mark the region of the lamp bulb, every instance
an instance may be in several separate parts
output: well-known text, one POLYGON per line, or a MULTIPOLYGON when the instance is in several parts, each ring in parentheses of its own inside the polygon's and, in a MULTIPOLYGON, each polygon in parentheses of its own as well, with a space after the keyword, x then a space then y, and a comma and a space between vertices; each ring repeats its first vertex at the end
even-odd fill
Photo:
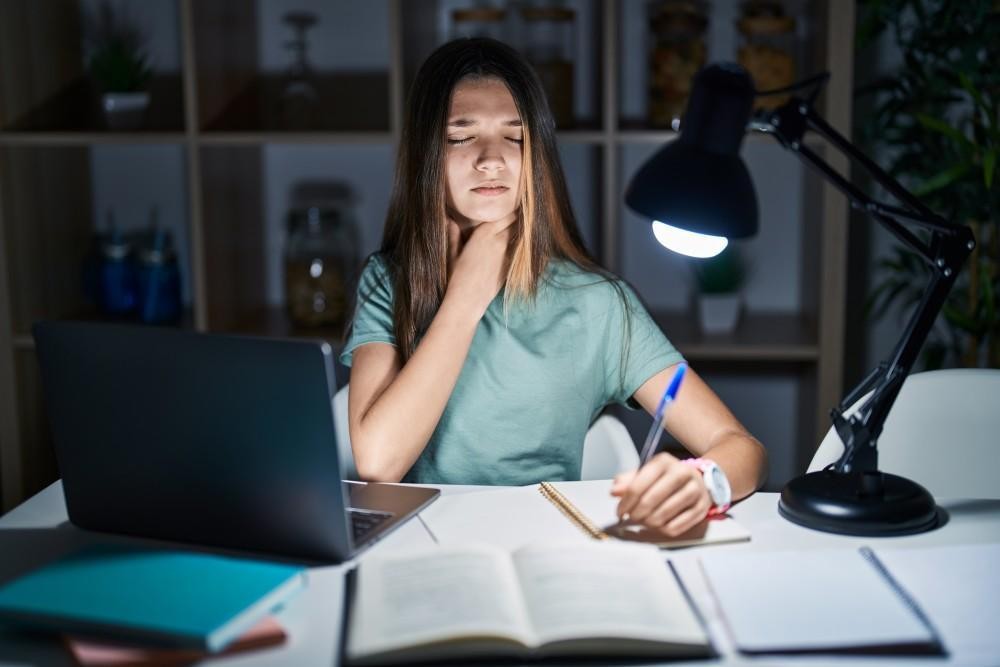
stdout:
POLYGON ((728 241, 727 237, 702 234, 685 230, 659 221, 653 221, 652 228, 654 236, 661 245, 672 251, 685 255, 698 258, 708 258, 716 256, 727 247, 728 241))

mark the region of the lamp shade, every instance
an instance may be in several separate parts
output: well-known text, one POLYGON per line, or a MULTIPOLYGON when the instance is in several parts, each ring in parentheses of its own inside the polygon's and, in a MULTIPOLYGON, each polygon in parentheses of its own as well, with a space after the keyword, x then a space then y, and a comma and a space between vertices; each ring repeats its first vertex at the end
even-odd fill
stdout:
POLYGON ((626 188, 625 201, 630 208, 647 219, 699 234, 738 239, 753 236, 758 229, 758 211, 756 195, 749 173, 739 154, 740 148, 752 108, 754 89, 750 75, 738 65, 726 63, 707 66, 696 75, 678 138, 661 149, 638 170, 626 188))

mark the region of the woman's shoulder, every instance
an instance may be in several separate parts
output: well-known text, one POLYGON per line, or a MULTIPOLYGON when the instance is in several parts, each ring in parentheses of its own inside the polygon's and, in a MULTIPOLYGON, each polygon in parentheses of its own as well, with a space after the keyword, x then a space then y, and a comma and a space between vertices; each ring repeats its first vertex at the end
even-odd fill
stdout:
POLYGON ((385 297, 391 298, 394 291, 392 276, 389 266, 389 260, 381 253, 374 253, 365 260, 357 283, 360 297, 367 298, 374 294, 381 294, 385 297))
POLYGON ((612 300, 619 302, 626 296, 627 284, 620 278, 611 272, 601 269, 589 268, 561 258, 554 258, 549 261, 545 274, 545 284, 554 292, 568 298, 586 300, 604 308, 612 300))

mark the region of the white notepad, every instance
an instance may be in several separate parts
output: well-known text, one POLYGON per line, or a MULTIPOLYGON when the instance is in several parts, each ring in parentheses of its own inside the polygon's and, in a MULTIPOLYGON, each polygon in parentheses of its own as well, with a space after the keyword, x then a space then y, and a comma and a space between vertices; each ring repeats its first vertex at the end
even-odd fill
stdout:
POLYGON ((890 573, 870 549, 855 550, 786 551, 778 552, 717 552, 701 556, 700 560, 711 590, 721 609, 725 624, 739 651, 750 654, 838 652, 940 654, 944 650, 935 630, 917 603, 890 573))
POLYGON ((956 663, 976 665, 995 663, 1000 655, 1000 633, 996 627, 1000 616, 1000 544, 980 544, 898 549, 876 549, 878 556, 899 583, 908 591, 927 613, 940 635, 948 652, 956 663))

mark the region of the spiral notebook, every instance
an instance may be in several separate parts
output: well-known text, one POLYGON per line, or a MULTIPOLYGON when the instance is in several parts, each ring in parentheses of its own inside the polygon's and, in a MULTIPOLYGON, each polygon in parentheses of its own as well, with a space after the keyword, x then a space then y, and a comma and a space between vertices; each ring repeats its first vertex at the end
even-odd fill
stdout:
POLYGON ((700 561, 711 591, 718 603, 726 627, 739 651, 746 654, 801 654, 818 653, 942 655, 943 645, 931 621, 917 602, 870 548, 799 551, 716 553, 701 555, 700 561))
POLYGON ((597 540, 617 539, 652 544, 664 548, 675 548, 716 543, 745 541, 751 538, 750 531, 726 514, 703 522, 680 536, 669 538, 660 533, 641 526, 621 524, 618 520, 616 509, 618 500, 608 494, 608 481, 601 481, 599 487, 590 482, 542 482, 537 490, 570 521, 586 534, 597 540))
POLYGON ((729 516, 716 520, 704 522, 688 533, 677 538, 667 539, 661 534, 643 530, 638 526, 619 526, 616 511, 618 499, 610 494, 611 480, 549 482, 536 485, 445 495, 421 512, 421 520, 438 543, 480 542, 512 550, 528 544, 548 542, 586 542, 592 539, 618 539, 655 545, 664 548, 750 540, 750 531, 729 516))

